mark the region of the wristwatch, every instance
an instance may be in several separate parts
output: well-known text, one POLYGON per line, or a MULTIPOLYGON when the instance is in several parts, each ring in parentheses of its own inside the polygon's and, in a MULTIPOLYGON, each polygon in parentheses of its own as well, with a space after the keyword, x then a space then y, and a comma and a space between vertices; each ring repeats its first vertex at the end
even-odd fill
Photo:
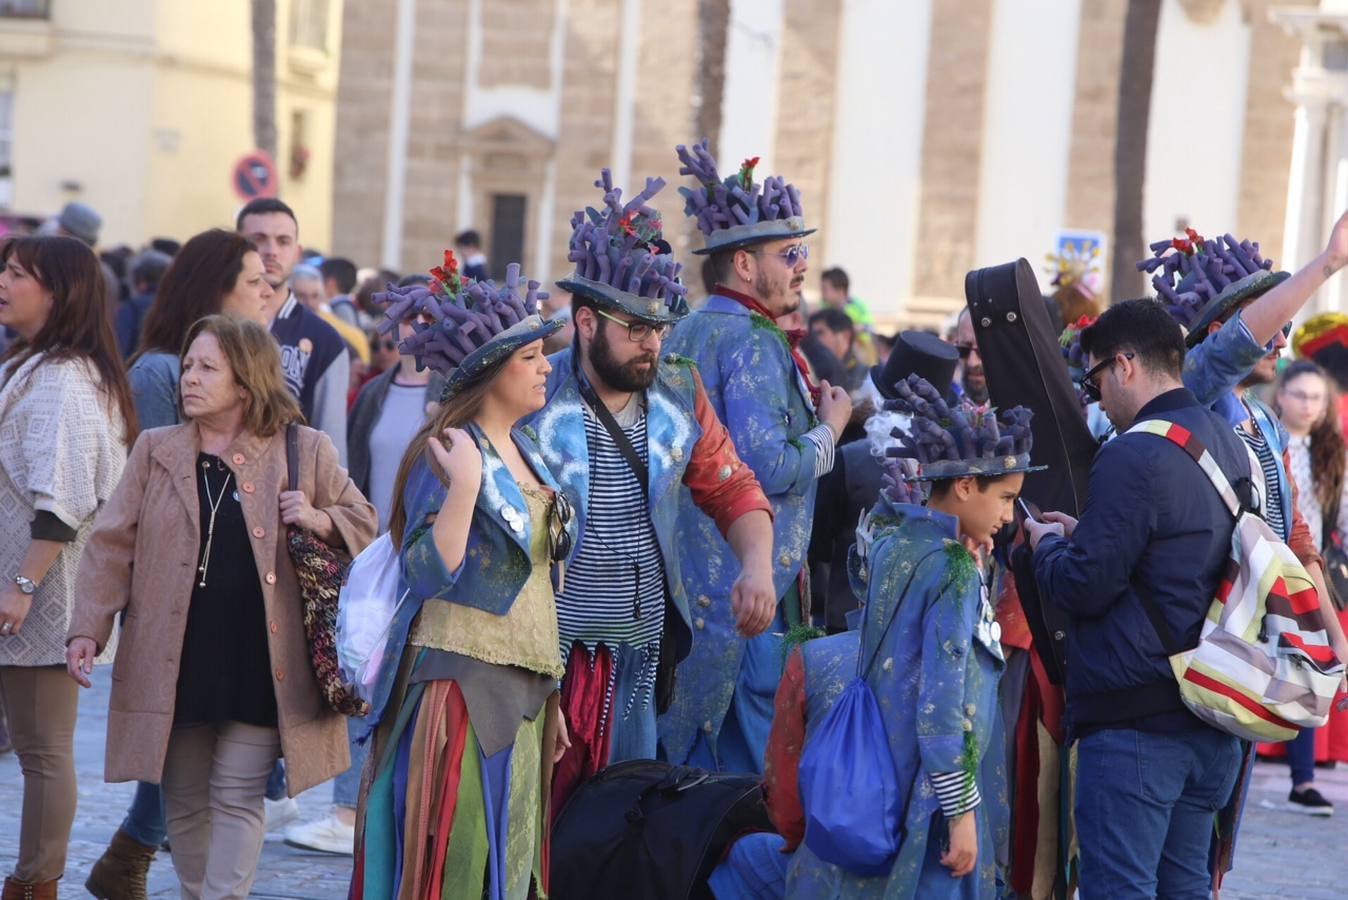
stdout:
POLYGON ((19 591, 25 595, 32 596, 35 592, 37 585, 34 581, 22 575, 14 575, 13 580, 14 584, 18 587, 19 591))

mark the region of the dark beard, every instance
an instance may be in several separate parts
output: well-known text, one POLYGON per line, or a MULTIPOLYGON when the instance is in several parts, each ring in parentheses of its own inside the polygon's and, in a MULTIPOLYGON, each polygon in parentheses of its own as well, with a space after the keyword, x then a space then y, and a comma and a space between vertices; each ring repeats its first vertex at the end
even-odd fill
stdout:
POLYGON ((653 355, 639 356, 624 364, 618 364, 613 355, 608 333, 609 327, 606 321, 603 326, 596 330, 595 336, 590 345, 590 361, 596 374, 610 389, 630 393, 645 390, 654 382, 657 372, 658 357, 653 355), (644 373, 638 371, 637 365, 644 362, 650 362, 649 369, 644 373))
POLYGON ((976 404, 983 404, 989 399, 989 392, 987 387, 986 374, 983 374, 983 386, 976 390, 971 388, 967 378, 963 380, 963 386, 967 397, 976 404))

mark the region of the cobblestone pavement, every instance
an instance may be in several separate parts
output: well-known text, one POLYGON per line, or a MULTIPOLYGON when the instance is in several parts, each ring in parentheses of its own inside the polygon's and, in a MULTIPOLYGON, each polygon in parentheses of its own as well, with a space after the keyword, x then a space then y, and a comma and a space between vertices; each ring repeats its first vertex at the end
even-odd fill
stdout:
MULTIPOLYGON (((1260 762, 1247 809, 1237 856, 1237 868, 1228 877, 1221 893, 1223 900, 1264 900, 1268 898, 1298 898, 1302 900, 1342 900, 1348 892, 1348 765, 1335 771, 1317 770, 1318 788, 1338 806, 1335 818, 1317 819, 1284 809, 1289 783, 1285 766, 1260 762)), ((88 897, 82 886, 90 867, 122 820, 133 790, 133 785, 107 785, 102 782, 103 747, 109 682, 107 667, 95 673, 93 689, 82 694, 76 742, 76 760, 79 777, 79 804, 71 842, 67 873, 59 891, 62 898, 88 897)), ((345 896, 351 860, 287 847, 272 833, 265 846, 252 896, 262 898, 309 898, 332 900, 345 896)), ((16 855, 22 790, 18 761, 11 755, 0 758, 0 873, 10 873, 16 855)), ((177 883, 167 854, 159 854, 151 871, 150 896, 160 898, 178 897, 177 883)), ((331 788, 325 785, 303 795, 299 801, 305 818, 322 816, 327 811, 331 788)))

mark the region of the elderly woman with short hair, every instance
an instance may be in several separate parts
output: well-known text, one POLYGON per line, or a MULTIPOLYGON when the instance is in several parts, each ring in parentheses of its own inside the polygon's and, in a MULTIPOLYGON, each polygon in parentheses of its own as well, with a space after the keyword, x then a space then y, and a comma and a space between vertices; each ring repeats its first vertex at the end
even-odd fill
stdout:
POLYGON ((335 776, 349 765, 344 720, 324 705, 311 665, 304 629, 300 590, 284 537, 287 525, 307 530, 329 543, 357 554, 375 534, 376 515, 338 463, 336 449, 324 433, 298 428, 299 491, 287 491, 286 429, 301 413, 283 381, 277 347, 262 326, 224 316, 209 316, 190 329, 181 366, 182 425, 148 431, 133 449, 123 480, 100 516, 80 566, 76 608, 68 633, 67 666, 72 677, 87 687, 90 661, 111 635, 116 614, 125 613, 110 703, 105 777, 109 781, 156 781, 163 787, 172 856, 186 898, 247 897, 264 839, 264 787, 278 754, 286 760, 291 795, 335 776))

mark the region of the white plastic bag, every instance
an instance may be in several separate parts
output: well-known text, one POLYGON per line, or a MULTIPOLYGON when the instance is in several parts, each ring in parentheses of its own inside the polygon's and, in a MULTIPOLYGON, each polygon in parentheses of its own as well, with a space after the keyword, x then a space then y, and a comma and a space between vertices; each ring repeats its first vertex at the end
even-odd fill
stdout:
POLYGON ((400 570, 398 551, 387 532, 381 535, 352 561, 340 592, 336 628, 336 649, 341 677, 357 696, 369 700, 378 677, 390 630, 397 610, 407 595, 407 590, 399 594, 400 570))

